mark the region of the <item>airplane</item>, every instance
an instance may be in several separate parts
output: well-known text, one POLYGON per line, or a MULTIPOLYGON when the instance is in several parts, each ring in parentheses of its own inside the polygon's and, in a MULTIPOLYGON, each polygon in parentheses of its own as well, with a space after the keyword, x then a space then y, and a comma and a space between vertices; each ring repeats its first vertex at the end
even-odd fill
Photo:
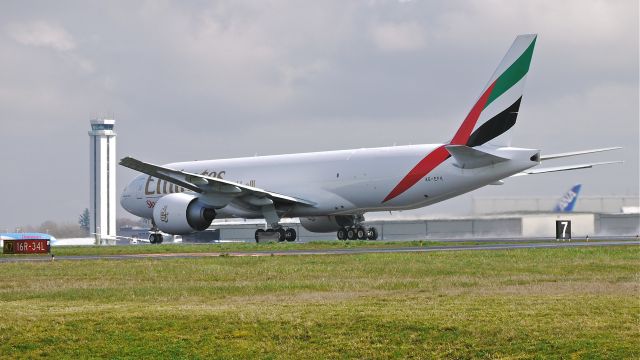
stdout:
MULTIPOLYGON (((174 235, 165 233, 161 231, 144 231, 139 233, 131 236, 113 235, 102 235, 101 238, 108 241, 126 240, 132 245, 136 244, 141 243, 159 244, 164 242, 177 244, 183 242, 182 235, 174 235)), ((91 233, 95 236, 97 233, 91 233)))
POLYGON ((95 245, 95 238, 72 238, 58 239, 51 235, 43 233, 38 233, 30 232, 22 233, 18 232, 16 233, 0 233, 0 247, 3 247, 3 240, 15 240, 36 239, 40 239, 49 240, 51 246, 66 246, 89 245, 95 245))
POLYGON ((87 246, 96 245, 95 237, 86 237, 82 238, 72 238, 56 239, 50 244, 53 246, 87 246))
POLYGON ((302 226, 312 232, 336 232, 338 240, 377 239, 378 232, 374 227, 364 228, 364 214, 368 212, 406 210, 425 207, 488 185, 499 185, 508 177, 589 168, 617 161, 537 168, 543 161, 617 149, 606 148, 547 155, 542 155, 541 150, 511 147, 511 130, 516 122, 536 40, 537 34, 526 34, 516 38, 468 114, 451 139, 444 143, 371 148, 172 163, 160 166, 127 157, 121 159, 119 164, 142 173, 131 181, 121 194, 120 202, 124 209, 137 216, 151 220, 152 230, 173 234, 186 234, 207 229, 215 218, 229 218, 266 219, 267 229, 255 230, 256 243, 265 237, 274 237, 279 241, 296 241, 295 229, 283 227, 279 222, 284 218, 299 218, 302 226))
POLYGON ((576 184, 570 189, 561 197, 557 203, 554 208, 554 212, 573 212, 576 203, 581 189, 581 184, 576 184))

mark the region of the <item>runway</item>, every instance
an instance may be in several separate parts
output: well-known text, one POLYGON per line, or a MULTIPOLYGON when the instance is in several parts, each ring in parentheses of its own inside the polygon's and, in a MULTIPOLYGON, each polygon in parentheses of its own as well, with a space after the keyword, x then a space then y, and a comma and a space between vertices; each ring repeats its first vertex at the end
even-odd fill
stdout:
MULTIPOLYGON (((381 253, 421 253, 451 251, 506 250, 543 248, 599 247, 608 246, 640 246, 639 240, 616 241, 607 241, 589 242, 585 241, 575 242, 532 243, 522 244, 495 244, 436 246, 412 247, 332 249, 312 250, 289 250, 241 251, 194 253, 169 253, 147 254, 99 255, 55 256, 55 261, 82 260, 118 260, 195 258, 229 256, 238 257, 283 256, 338 255, 381 253)), ((52 261, 54 257, 46 256, 10 257, 0 257, 0 263, 23 262, 35 262, 52 261)))

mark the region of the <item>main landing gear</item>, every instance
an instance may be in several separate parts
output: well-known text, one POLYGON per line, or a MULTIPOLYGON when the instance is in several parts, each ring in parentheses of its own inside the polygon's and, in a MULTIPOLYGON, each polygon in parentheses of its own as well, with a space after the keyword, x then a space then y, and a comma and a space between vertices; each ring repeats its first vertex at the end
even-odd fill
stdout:
POLYGON ((297 236, 295 229, 291 228, 284 228, 279 224, 280 218, 271 199, 265 198, 255 200, 262 204, 260 209, 269 227, 267 230, 259 229, 255 231, 255 239, 257 244, 264 238, 269 238, 277 240, 278 242, 287 241, 292 242, 296 240, 297 236))
POLYGON ((338 230, 337 234, 337 238, 340 240, 377 240, 378 236, 378 232, 376 228, 372 227, 366 228, 362 226, 355 226, 353 227, 342 227, 338 230))
POLYGON ((263 229, 259 229, 255 231, 255 236, 256 244, 263 240, 271 238, 276 240, 279 242, 285 241, 292 242, 296 240, 297 236, 295 229, 291 228, 284 228, 280 227, 275 229, 269 229, 265 230, 263 229))

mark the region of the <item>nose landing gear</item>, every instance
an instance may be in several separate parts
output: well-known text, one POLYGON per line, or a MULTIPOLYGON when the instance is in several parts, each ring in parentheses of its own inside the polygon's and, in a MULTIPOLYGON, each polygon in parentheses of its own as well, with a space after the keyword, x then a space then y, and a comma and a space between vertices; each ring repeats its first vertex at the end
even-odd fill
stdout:
POLYGON ((162 234, 158 232, 159 233, 151 233, 149 236, 149 242, 152 244, 160 244, 163 242, 163 238, 162 234))

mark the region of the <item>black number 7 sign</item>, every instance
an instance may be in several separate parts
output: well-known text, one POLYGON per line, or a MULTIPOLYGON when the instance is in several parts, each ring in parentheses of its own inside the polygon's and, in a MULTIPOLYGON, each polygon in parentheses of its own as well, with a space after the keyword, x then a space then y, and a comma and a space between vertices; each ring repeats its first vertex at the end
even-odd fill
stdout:
POLYGON ((571 240, 571 221, 567 220, 557 220, 556 223, 556 240, 571 240))

